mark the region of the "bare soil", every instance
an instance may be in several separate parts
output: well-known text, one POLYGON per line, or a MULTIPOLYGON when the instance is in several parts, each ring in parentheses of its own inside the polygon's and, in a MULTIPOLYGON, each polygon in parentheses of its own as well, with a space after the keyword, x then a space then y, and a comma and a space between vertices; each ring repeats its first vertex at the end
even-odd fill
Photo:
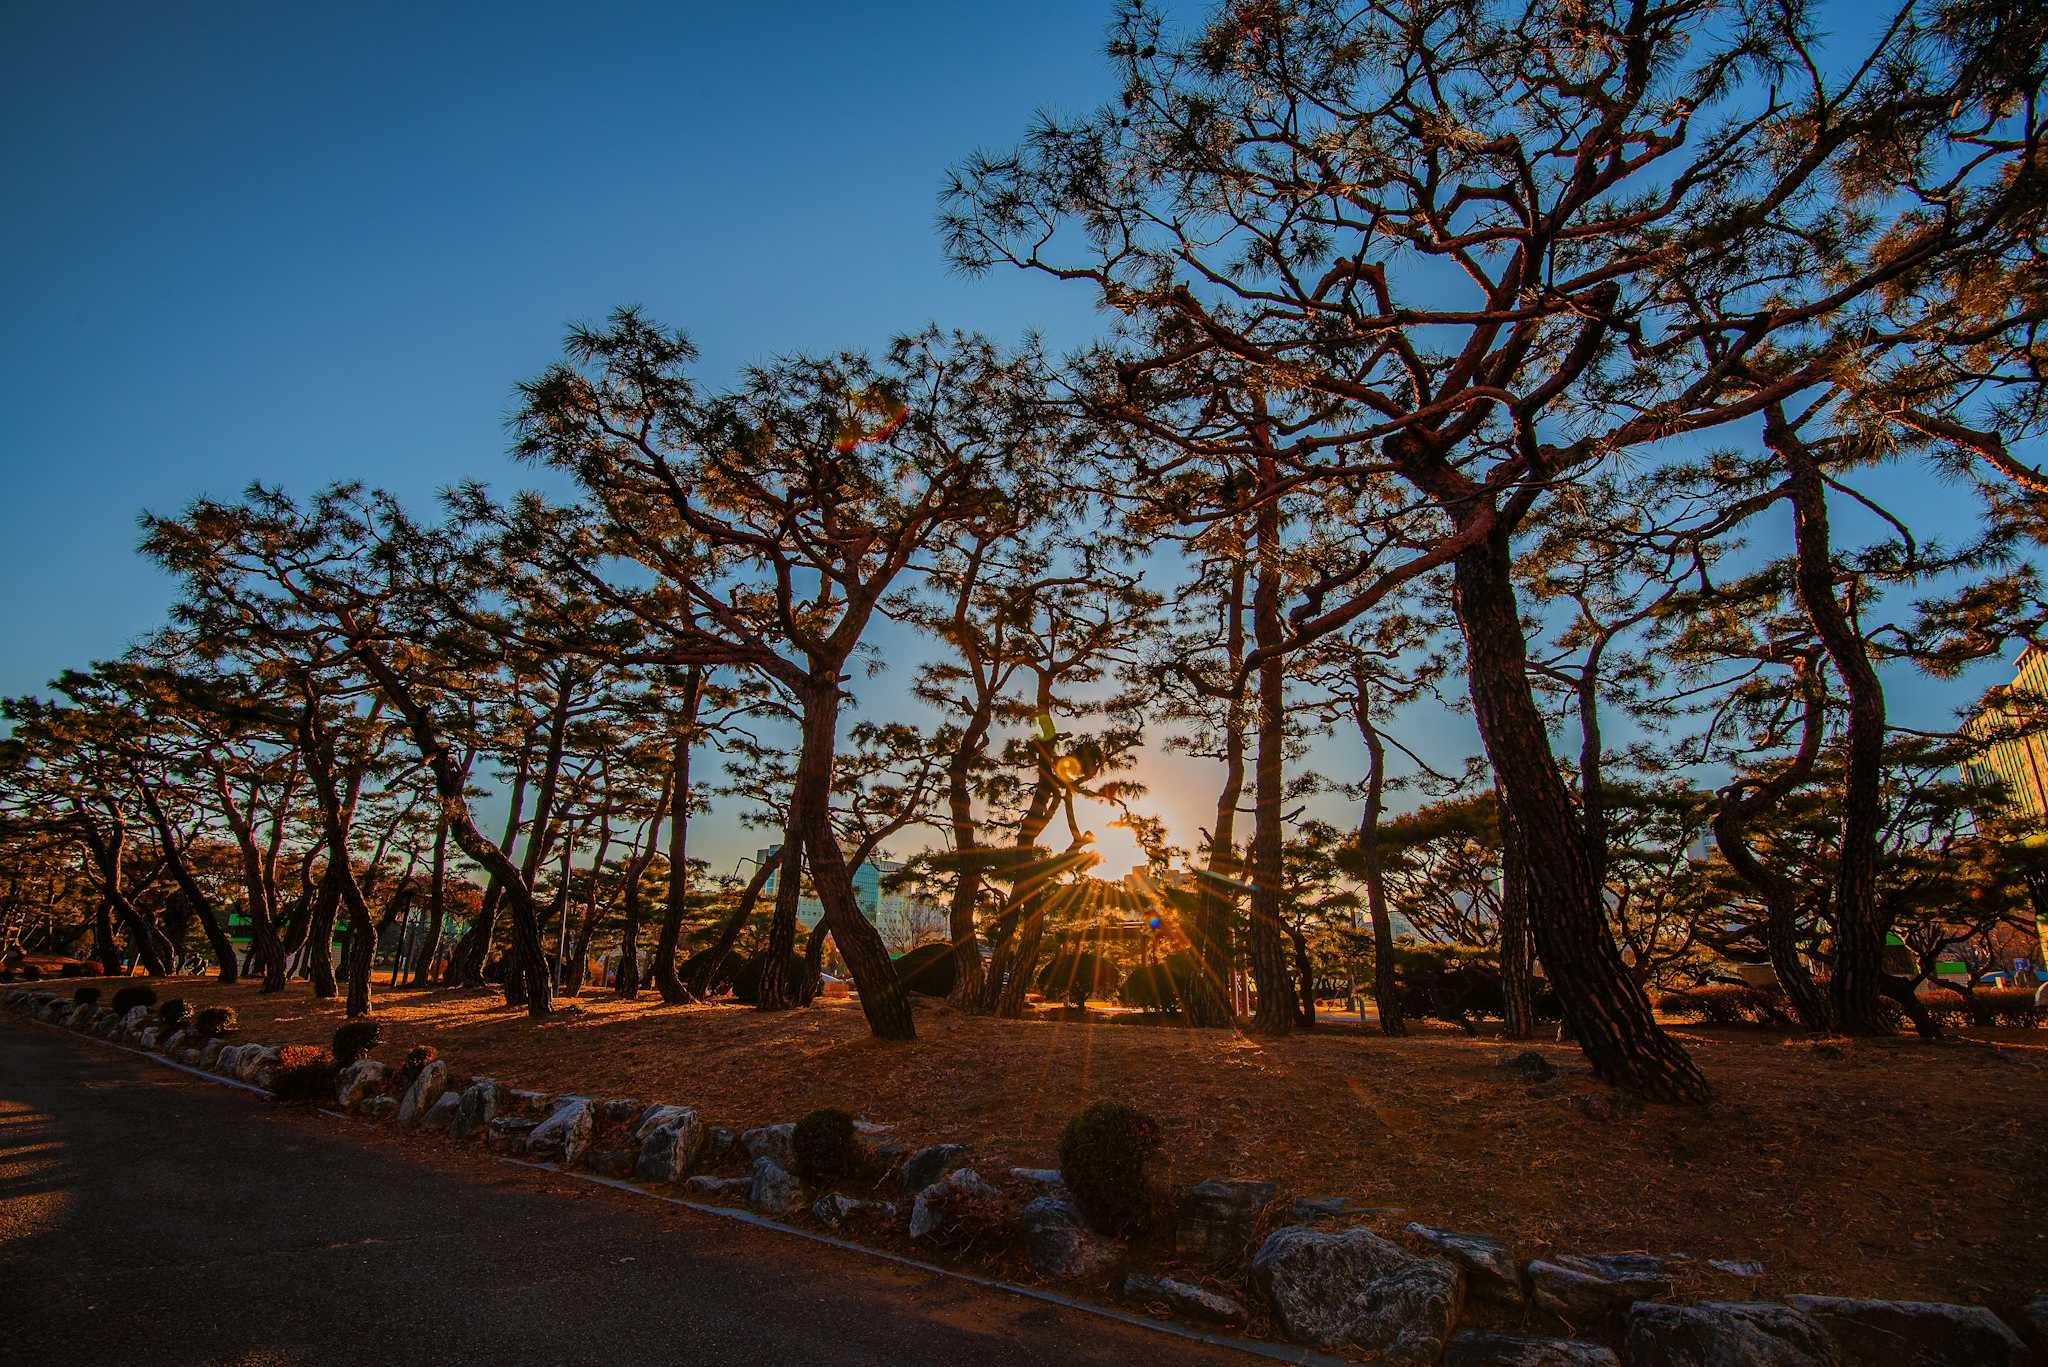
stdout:
MULTIPOLYGON (((837 1001, 774 1015, 731 1004, 675 1006, 590 992, 535 1023, 489 990, 381 991, 375 1009, 384 1031, 376 1056, 396 1062, 413 1043, 432 1043, 455 1071, 540 1089, 691 1103, 711 1122, 741 1127, 792 1119, 829 1104, 890 1125, 906 1143, 967 1141, 983 1174, 1055 1165, 1059 1133, 1070 1116, 1094 1099, 1117 1099, 1147 1110, 1162 1124, 1165 1190, 1213 1176, 1270 1177, 1283 1197, 1340 1195, 1370 1209, 1363 1221, 1391 1231, 1410 1220, 1498 1234, 1529 1257, 1552 1251, 1685 1253, 1697 1268, 1684 1292, 1752 1297, 1804 1292, 2014 1304, 2048 1288, 2048 1031, 1971 1030, 1948 1042, 1795 1039, 1766 1029, 1672 1026, 1718 1089, 1709 1107, 1653 1107, 1612 1119, 1591 1113, 1606 1096, 1571 1045, 1515 1043, 1428 1025, 1398 1041, 1346 1023, 1274 1041, 1096 1011, 1003 1022, 932 1004, 917 1012, 918 1040, 886 1044, 869 1036, 856 1003, 837 1001), (1530 1047, 1559 1069, 1557 1080, 1531 1087, 1495 1064, 1530 1047), (1763 1262, 1762 1280, 1728 1278, 1705 1267, 1707 1259, 1763 1262)), ((299 983, 279 995, 190 977, 155 982, 160 997, 236 1007, 244 1040, 325 1043, 342 1017, 340 999, 313 999, 299 983)))

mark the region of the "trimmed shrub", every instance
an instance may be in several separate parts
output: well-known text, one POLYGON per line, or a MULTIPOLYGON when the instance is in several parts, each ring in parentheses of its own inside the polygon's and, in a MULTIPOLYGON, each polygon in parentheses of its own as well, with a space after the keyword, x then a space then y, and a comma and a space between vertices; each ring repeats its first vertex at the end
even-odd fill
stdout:
POLYGON ((1711 1025, 1762 1025, 1789 1026, 1795 1023, 1785 1007, 1782 991, 1774 987, 1766 989, 1731 983, 1711 983, 1665 995, 1657 1000, 1656 1008, 1665 1014, 1699 1021, 1711 1025))
POLYGON ((273 1095, 282 1102, 330 1102, 334 1100, 338 1070, 334 1058, 326 1051, 310 1045, 288 1045, 281 1048, 273 1095))
POLYGON ((238 1029, 237 1013, 233 1007, 214 1006, 203 1008, 195 1014, 193 1025, 194 1033, 200 1038, 223 1036, 235 1033, 238 1029))
POLYGON ((24 963, 20 970, 22 978, 27 981, 39 981, 43 975, 39 965, 32 963, 24 963))
POLYGON ((1125 1005, 1149 1012, 1177 1012, 1197 968, 1193 956, 1186 951, 1174 951, 1159 962, 1142 965, 1125 977, 1117 992, 1118 1000, 1125 1005))
POLYGON ((76 977, 87 976, 87 964, 79 961, 68 960, 59 965, 59 977, 76 977))
POLYGON ((111 1000, 111 1008, 116 1014, 124 1016, 136 1006, 155 1006, 157 1002, 157 995, 153 989, 146 986, 137 985, 120 988, 114 994, 111 1000))
POLYGON ((900 983, 905 991, 928 997, 946 997, 952 992, 958 978, 958 960, 951 943, 933 942, 916 947, 893 960, 900 983))
POLYGON ((809 1113, 796 1124, 792 1140, 798 1176, 815 1185, 824 1185, 848 1175, 855 1166, 855 1133, 854 1116, 839 1108, 820 1108, 809 1113))
POLYGON ((336 1069, 345 1068, 365 1057, 376 1047, 381 1035, 381 1024, 374 1019, 363 1018, 346 1022, 334 1032, 332 1051, 333 1062, 336 1069))
POLYGON ((1114 1236, 1143 1230, 1150 1215, 1146 1165, 1159 1144, 1159 1127, 1152 1118, 1120 1102, 1098 1101, 1072 1118, 1064 1129, 1059 1148, 1061 1174, 1085 1219, 1100 1233, 1114 1236))
POLYGON ((1980 987, 1969 993, 1943 986, 1921 989, 1917 994, 1919 1002, 1943 1024, 1950 1026, 2031 1028, 2040 1023, 2034 1004, 2035 989, 1980 987))
POLYGON ((72 1000, 75 1004, 80 1005, 97 1004, 102 993, 98 987, 86 986, 75 989, 72 1000))
MULTIPOLYGON (((758 1004, 761 979, 766 956, 762 953, 749 959, 735 970, 732 977, 732 987, 735 998, 742 1003, 758 1004)), ((791 995, 798 1004, 807 1004, 818 994, 822 980, 817 974, 807 974, 803 956, 793 952, 789 957, 784 972, 784 983, 795 985, 791 995)))
POLYGON ((1118 971, 1112 963, 1096 953, 1086 950, 1060 954, 1050 961, 1041 972, 1037 981, 1038 989, 1049 998, 1057 998, 1075 1006, 1083 1005, 1088 998, 1107 998, 1117 993, 1120 982, 1118 971))
POLYGON ((189 1006, 183 999, 173 998, 162 1002, 157 1008, 157 1017, 165 1036, 181 1027, 187 1020, 189 1013, 189 1006))

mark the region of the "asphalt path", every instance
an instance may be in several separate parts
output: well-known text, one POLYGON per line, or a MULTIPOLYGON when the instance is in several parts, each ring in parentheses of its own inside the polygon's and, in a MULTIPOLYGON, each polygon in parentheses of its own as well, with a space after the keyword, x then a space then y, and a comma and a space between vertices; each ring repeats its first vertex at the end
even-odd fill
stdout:
POLYGON ((1255 1364, 1257 1358, 864 1257, 558 1175, 523 1169, 314 1113, 293 1110, 52 1028, 0 1018, 0 1364, 95 1363, 394 1366, 398 1364, 891 1364, 895 1367, 1001 1367, 1005 1364, 1255 1364))

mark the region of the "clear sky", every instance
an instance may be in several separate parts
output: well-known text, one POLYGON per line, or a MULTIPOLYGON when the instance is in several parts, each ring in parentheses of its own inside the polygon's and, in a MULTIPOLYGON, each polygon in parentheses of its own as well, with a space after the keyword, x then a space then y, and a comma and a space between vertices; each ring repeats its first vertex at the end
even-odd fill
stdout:
MULTIPOLYGON (((874 345, 930 319, 1013 339, 1036 327, 1059 347, 1094 330, 1087 292, 1013 274, 968 281, 949 272, 931 225, 944 169, 974 148, 1012 145, 1037 107, 1081 109, 1111 93, 1101 47, 1107 0, 1029 4, 527 6, 68 5, 15 8, 0 59, 0 252, 9 286, 0 331, 10 411, 0 433, 0 693, 35 691, 60 668, 111 655, 162 619, 171 588, 134 553, 138 510, 175 508, 199 493, 230 497, 254 477, 304 490, 344 477, 386 486, 418 504, 466 474, 508 485, 536 480, 504 456, 511 386, 554 359, 564 324, 632 302, 694 334, 712 380, 776 351, 874 345)), ((1183 842, 1214 792, 1207 780, 1166 799, 1183 842)), ((714 822, 708 855, 724 863, 754 841, 714 822)), ((877 711, 891 685, 875 680, 861 690, 877 711)))

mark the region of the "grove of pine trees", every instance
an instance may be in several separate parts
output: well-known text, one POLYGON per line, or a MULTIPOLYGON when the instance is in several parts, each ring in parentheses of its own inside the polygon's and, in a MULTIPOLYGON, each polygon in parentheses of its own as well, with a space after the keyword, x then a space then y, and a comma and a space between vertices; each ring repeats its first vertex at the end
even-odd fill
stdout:
MULTIPOLYGON (((2010 658, 2048 616, 2031 558, 2048 534, 2045 389, 2048 10, 2016 0, 1908 2, 1851 44, 1801 1, 1230 0, 1190 32, 1129 0, 1106 44, 1120 94, 1092 113, 1040 117, 1011 149, 965 156, 941 193, 942 248, 963 272, 1029 271, 1100 305, 1102 337, 1068 356, 933 327, 868 352, 771 357, 733 378, 702 374, 689 337, 631 308, 570 332, 561 360, 517 387, 513 448, 559 495, 460 485, 426 508, 347 481, 298 495, 271 483, 143 516, 141 550, 177 584, 169 620, 125 652, 10 701, 0 768, 0 928, 23 943, 162 975, 197 956, 266 993, 306 987, 369 1012, 380 945, 398 986, 493 983, 538 1018, 607 951, 617 993, 703 999, 750 955, 762 1010, 801 1009, 828 940, 876 1036, 915 1038, 905 971, 855 897, 854 871, 890 841, 926 849, 904 872, 951 950, 956 1008, 1013 1017, 1046 981, 1071 982, 1088 927, 1131 919, 1128 896, 1093 878, 1090 827, 1111 813, 1137 835, 1159 895, 1143 908, 1189 1025, 1280 1034, 1314 1025, 1320 986, 1362 984, 1388 1034, 1405 1030, 1402 961, 1421 943, 1484 956, 1510 1037, 1562 1029, 1605 1081, 1668 1102, 1704 1101, 1711 1083, 1651 1008, 1659 990, 1765 965, 1803 1028, 1860 1035, 1933 1028, 1916 991, 1940 957, 2032 919, 2035 845, 1973 761, 1994 734, 1982 723, 1900 724, 1886 688, 2010 658), (1165 830, 1143 786, 1146 751, 1181 753, 1215 776, 1201 830, 1165 830), (731 812, 778 852, 744 879, 720 879, 692 854, 692 819, 731 812), (1462 766, 1431 756, 1420 719, 1466 714, 1479 751, 1462 766), (1918 492, 1937 484, 1970 500, 1968 525, 1929 525, 1918 492)), ((1991 711, 2024 728, 2033 699, 2005 697, 1991 711)))

